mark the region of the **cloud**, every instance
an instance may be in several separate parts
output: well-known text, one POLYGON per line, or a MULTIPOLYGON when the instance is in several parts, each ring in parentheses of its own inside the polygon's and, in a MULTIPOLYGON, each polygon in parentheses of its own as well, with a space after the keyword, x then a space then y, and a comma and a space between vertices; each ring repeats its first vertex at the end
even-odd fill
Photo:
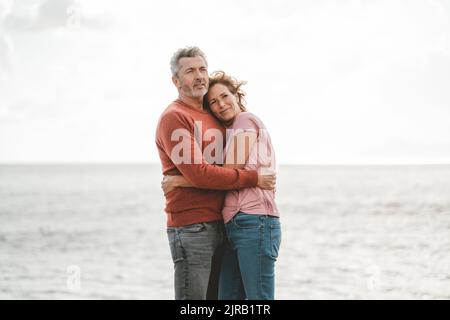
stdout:
POLYGON ((14 53, 14 48, 12 42, 9 37, 5 34, 0 33, 0 83, 6 80, 11 76, 12 72, 12 57, 14 53))
MULTIPOLYGON (((100 14, 94 15, 89 14, 89 12, 85 10, 80 1, 74 0, 28 0, 17 2, 8 7, 6 0, 1 0, 4 8, 9 8, 9 10, 3 8, 3 16, 0 16, 0 24, 3 24, 5 31, 13 33, 21 33, 39 32, 47 30, 76 28, 101 29, 105 28, 111 24, 111 19, 100 14)), ((0 4, 0 14, 2 9, 0 4)))
POLYGON ((12 73, 12 57, 14 54, 14 47, 12 42, 10 38, 4 31, 3 24, 4 18, 10 15, 12 8, 12 0, 0 0, 0 84, 3 89, 3 82, 8 80, 12 73))
MULTIPOLYGON (((269 0, 229 1, 225 6, 206 0, 189 2, 178 0, 155 4, 149 1, 69 0, 0 0, 0 66, 14 66, 14 83, 9 90, 0 89, 0 134, 34 136, 35 131, 42 129, 57 140, 73 125, 75 133, 70 136, 74 143, 85 143, 87 148, 96 148, 91 140, 106 141, 112 144, 117 141, 115 133, 120 131, 125 140, 145 139, 137 133, 138 122, 145 118, 140 130, 154 131, 157 116, 176 93, 170 79, 168 61, 175 48, 189 44, 197 44, 208 54, 211 70, 222 69, 248 82, 247 88, 249 105, 268 125, 280 151, 280 160, 301 160, 309 153, 313 159, 382 155, 385 148, 387 156, 438 156, 449 148, 448 138, 450 96, 446 90, 450 83, 449 1, 423 1, 316 1, 298 2, 269 0), (95 138, 82 140, 77 133, 95 138), (71 27, 80 28, 82 32, 70 32, 71 27), (392 135, 401 140, 392 142, 392 135)), ((11 141, 5 148, 14 159, 16 148, 11 141)), ((60 153, 49 152, 45 157, 61 157, 60 153)), ((33 152, 27 151, 26 157, 33 159, 33 152)))
POLYGON ((12 7, 12 0, 0 0, 0 21, 1 23, 2 19, 10 14, 12 7))
POLYGON ((38 15, 39 17, 37 26, 43 28, 61 27, 66 25, 71 14, 76 14, 76 10, 74 7, 74 0, 48 0, 40 5, 38 15))

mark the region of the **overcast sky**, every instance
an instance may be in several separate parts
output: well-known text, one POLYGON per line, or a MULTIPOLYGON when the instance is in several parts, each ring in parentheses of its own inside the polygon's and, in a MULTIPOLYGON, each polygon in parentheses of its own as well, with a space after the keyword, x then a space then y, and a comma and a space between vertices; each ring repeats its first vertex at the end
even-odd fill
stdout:
POLYGON ((450 163, 450 2, 445 0, 300 1, 284 0, 171 1, 105 0, 0 0, 0 162, 159 162, 154 140, 155 129, 159 114, 178 96, 170 75, 169 60, 175 49, 189 45, 199 45, 208 56, 210 71, 222 69, 240 79, 249 81, 246 86, 248 109, 260 117, 269 129, 280 163, 450 163))

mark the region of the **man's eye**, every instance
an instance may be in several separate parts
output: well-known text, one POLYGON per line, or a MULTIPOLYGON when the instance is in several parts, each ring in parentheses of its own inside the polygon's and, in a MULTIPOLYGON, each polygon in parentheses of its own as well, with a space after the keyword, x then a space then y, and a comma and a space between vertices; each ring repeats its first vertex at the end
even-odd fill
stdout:
POLYGON ((217 101, 211 101, 210 104, 211 105, 215 103, 217 101))

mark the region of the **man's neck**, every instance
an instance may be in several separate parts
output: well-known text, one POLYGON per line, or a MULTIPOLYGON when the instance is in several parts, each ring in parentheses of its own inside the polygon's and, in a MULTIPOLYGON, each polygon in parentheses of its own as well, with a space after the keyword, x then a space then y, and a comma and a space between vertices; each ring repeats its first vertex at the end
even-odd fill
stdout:
POLYGON ((196 98, 179 95, 179 100, 180 100, 186 104, 197 110, 203 110, 203 98, 196 98))

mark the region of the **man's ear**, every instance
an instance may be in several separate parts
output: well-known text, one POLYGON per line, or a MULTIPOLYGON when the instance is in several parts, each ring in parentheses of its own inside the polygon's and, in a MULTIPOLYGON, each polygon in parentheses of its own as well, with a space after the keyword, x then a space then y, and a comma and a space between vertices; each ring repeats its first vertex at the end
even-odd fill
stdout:
POLYGON ((172 76, 172 81, 178 90, 180 82, 178 78, 176 76, 172 76))

